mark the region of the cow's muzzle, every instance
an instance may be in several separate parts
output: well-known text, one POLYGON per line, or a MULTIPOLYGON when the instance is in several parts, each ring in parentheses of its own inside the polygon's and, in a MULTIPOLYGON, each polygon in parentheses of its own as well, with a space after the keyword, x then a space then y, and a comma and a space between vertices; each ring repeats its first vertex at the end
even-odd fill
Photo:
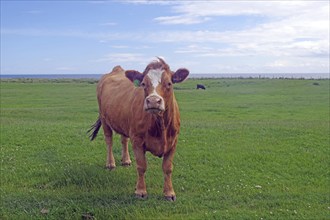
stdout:
POLYGON ((152 113, 159 113, 165 110, 165 107, 163 98, 157 95, 151 95, 147 97, 146 97, 144 106, 145 110, 146 111, 152 113))

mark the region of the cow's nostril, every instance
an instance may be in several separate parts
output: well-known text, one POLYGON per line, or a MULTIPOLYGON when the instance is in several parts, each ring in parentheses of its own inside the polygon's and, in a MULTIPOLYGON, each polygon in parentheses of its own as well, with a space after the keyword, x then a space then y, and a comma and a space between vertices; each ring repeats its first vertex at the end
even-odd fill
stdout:
POLYGON ((157 102, 157 104, 161 104, 161 99, 158 99, 157 102))

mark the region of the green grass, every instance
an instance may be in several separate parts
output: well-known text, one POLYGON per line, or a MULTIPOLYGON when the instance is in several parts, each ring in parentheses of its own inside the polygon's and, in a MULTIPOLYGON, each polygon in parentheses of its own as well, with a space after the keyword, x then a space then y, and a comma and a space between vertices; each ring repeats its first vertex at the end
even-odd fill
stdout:
MULTIPOLYGON (((135 160, 131 167, 118 167, 113 171, 104 170, 106 153, 102 132, 94 142, 89 142, 86 132, 96 119, 98 110, 95 91, 96 87, 95 81, 87 80, 2 80, 1 86, 1 198, 0 219, 88 219, 88 217, 96 219, 330 219, 330 183, 329 166, 330 158, 329 133, 329 80, 227 79, 191 79, 177 86, 175 91, 181 111, 181 132, 174 162, 173 184, 177 194, 177 201, 173 203, 165 201, 162 194, 163 179, 160 159, 148 153, 148 168, 146 176, 149 199, 140 201, 134 197, 134 190, 136 178, 135 160), (203 91, 194 89, 197 83, 205 84, 207 89, 203 91)), ((118 166, 120 164, 121 150, 119 138, 116 134, 114 151, 118 166)))

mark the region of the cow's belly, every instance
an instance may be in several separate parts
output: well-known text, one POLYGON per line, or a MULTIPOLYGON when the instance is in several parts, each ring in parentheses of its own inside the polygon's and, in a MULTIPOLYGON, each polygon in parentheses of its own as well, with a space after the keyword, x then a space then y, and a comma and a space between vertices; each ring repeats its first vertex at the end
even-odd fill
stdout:
POLYGON ((109 127, 117 133, 125 136, 128 137, 129 133, 129 124, 128 120, 129 116, 128 112, 122 104, 116 100, 107 100, 107 102, 103 103, 101 111, 101 115, 104 120, 109 127))
POLYGON ((129 135, 129 130, 128 115, 125 115, 123 111, 119 110, 118 112, 117 110, 113 111, 110 109, 108 109, 105 118, 108 126, 117 133, 126 136, 124 137, 128 137, 129 135))
POLYGON ((109 125, 113 131, 114 130, 117 133, 126 137, 129 137, 128 129, 116 123, 111 123, 110 121, 109 125))

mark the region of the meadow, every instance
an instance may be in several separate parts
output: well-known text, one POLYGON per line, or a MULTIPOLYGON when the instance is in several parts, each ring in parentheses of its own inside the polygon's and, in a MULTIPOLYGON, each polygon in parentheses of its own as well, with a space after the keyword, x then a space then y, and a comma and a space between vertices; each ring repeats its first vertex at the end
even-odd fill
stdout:
MULTIPOLYGON (((178 201, 172 202, 165 201, 162 194, 163 178, 160 159, 148 153, 148 169, 146 175, 147 188, 149 196, 147 200, 138 200, 134 195, 136 176, 136 164, 132 156, 132 167, 118 167, 113 171, 105 170, 106 149, 102 133, 91 143, 85 133, 98 117, 95 80, 30 80, 1 80, 1 192, 0 219, 266 219, 330 219, 330 175, 329 80, 251 79, 190 79, 181 84, 175 85, 175 92, 181 111, 181 131, 174 161, 173 182, 178 201), (196 90, 196 83, 204 84, 207 90, 196 90)), ((114 151, 118 166, 121 157, 120 139, 116 134, 114 151)))

